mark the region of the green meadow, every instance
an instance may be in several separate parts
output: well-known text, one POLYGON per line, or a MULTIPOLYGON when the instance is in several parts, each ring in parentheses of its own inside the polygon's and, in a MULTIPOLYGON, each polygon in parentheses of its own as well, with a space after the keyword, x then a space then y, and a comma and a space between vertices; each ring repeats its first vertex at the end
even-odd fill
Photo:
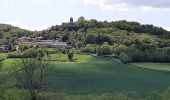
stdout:
MULTIPOLYGON (((75 55, 74 58, 74 62, 69 62, 67 56, 63 54, 59 55, 58 54, 54 54, 49 57, 50 58, 50 62, 48 71, 47 82, 47 88, 45 88, 45 91, 50 92, 54 92, 54 91, 66 93, 72 95, 87 94, 85 95, 92 94, 99 94, 108 93, 119 92, 128 91, 135 92, 138 94, 142 95, 146 95, 155 90, 161 91, 165 90, 169 85, 170 87, 170 73, 166 72, 150 70, 139 68, 133 65, 127 65, 122 63, 118 60, 113 59, 109 58, 99 58, 93 57, 89 55, 75 55)), ((14 62, 14 59, 9 59, 4 61, 4 63, 3 72, 6 73, 10 72, 11 68, 12 62, 14 62)), ((159 66, 163 66, 160 64, 156 65, 159 66)))
POLYGON ((137 67, 149 69, 153 70, 164 71, 170 71, 170 63, 152 63, 144 62, 142 63, 131 63, 131 65, 133 65, 137 67))

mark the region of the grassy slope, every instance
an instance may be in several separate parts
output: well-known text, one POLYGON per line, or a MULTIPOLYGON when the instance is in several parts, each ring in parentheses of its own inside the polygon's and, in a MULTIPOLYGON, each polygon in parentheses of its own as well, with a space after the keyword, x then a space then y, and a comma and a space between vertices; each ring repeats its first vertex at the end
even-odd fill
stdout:
MULTIPOLYGON (((141 95, 145 95, 154 90, 163 90, 167 88, 170 84, 170 73, 165 73, 157 71, 147 70, 145 70, 128 65, 125 65, 119 62, 113 60, 109 58, 95 58, 88 55, 76 55, 75 58, 77 59, 76 62, 68 62, 67 59, 66 55, 61 55, 61 58, 63 62, 53 61, 51 63, 49 71, 48 80, 49 81, 47 90, 45 91, 54 91, 65 92, 71 94, 81 94, 102 93, 106 93, 120 91, 134 91, 141 95)), ((7 71, 8 68, 9 69, 10 64, 13 60, 6 60, 4 65, 7 71)), ((58 60, 58 55, 53 55, 50 57, 54 60, 58 60)))
POLYGON ((91 57, 91 58, 87 60, 89 61, 72 63, 68 62, 52 62, 49 78, 50 81, 49 90, 55 90, 63 92, 71 93, 75 94, 84 93, 86 94, 91 93, 103 93, 119 91, 134 91, 140 94, 144 95, 154 90, 162 90, 169 86, 170 85, 170 81, 169 76, 170 78, 170 73, 166 73, 140 69, 129 65, 125 65, 123 64, 108 58, 95 58, 91 57))
POLYGON ((133 65, 138 67, 150 69, 157 70, 166 71, 170 71, 170 63, 130 63, 133 65))

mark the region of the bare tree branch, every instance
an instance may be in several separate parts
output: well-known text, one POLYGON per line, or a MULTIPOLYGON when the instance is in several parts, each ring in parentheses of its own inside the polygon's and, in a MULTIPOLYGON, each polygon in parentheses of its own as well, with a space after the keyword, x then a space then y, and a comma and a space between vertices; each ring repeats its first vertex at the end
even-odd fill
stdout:
POLYGON ((15 62, 17 63, 12 65, 14 65, 13 70, 14 68, 14 72, 15 74, 14 75, 17 80, 18 84, 18 85, 22 85, 24 87, 22 88, 28 89, 31 96, 31 100, 36 100, 38 95, 40 91, 44 86, 45 75, 47 71, 46 72, 48 65, 48 61, 44 61, 43 59, 35 58, 24 58, 26 59, 21 59, 18 61, 15 62))

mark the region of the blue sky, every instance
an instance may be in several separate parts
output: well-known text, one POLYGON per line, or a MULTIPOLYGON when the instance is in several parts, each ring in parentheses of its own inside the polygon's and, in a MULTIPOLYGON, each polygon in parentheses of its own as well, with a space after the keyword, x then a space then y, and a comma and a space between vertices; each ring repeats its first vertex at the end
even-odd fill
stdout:
POLYGON ((32 30, 41 30, 49 27, 53 25, 60 24, 63 22, 67 22, 71 16, 72 16, 76 21, 78 17, 83 16, 87 19, 91 19, 94 18, 101 21, 107 20, 108 21, 125 20, 123 19, 130 21, 137 21, 143 24, 153 24, 157 26, 160 26, 168 30, 170 30, 170 0, 116 0, 0 0, 0 23, 12 24, 21 28, 32 30))

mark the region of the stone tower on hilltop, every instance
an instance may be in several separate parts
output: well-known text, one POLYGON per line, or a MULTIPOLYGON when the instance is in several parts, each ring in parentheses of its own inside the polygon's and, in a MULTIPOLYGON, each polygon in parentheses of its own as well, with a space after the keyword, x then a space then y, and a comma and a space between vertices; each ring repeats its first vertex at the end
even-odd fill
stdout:
POLYGON ((73 23, 73 18, 71 16, 70 21, 70 23, 73 23))
POLYGON ((66 23, 62 23, 63 28, 68 30, 69 31, 78 31, 79 30, 79 26, 75 23, 74 22, 73 17, 71 17, 70 20, 70 22, 66 23))

